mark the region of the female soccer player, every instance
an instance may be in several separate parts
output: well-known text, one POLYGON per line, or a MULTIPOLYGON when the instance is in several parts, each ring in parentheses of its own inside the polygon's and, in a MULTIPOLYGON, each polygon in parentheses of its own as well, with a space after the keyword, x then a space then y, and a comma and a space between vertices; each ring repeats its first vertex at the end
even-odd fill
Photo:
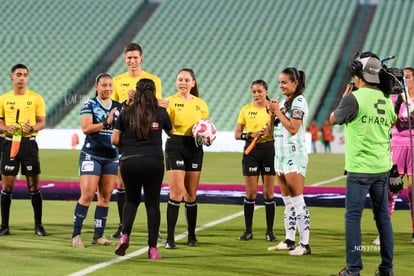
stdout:
POLYGON ((263 194, 265 202, 267 230, 265 236, 267 241, 275 241, 276 237, 273 233, 273 228, 275 212, 274 191, 275 172, 274 165, 275 150, 274 146, 273 135, 265 136, 264 131, 269 120, 269 115, 266 109, 267 105, 268 89, 267 83, 262 80, 254 80, 251 85, 251 91, 253 102, 243 106, 239 114, 235 131, 235 139, 246 141, 245 150, 250 144, 254 138, 258 139, 257 144, 249 154, 243 154, 242 165, 243 173, 246 185, 246 195, 244 201, 245 233, 239 237, 239 240, 247 241, 253 238, 252 229, 255 200, 257 195, 259 175, 262 175, 263 187, 263 194), (242 131, 246 128, 246 132, 242 131))
POLYGON ((304 200, 303 194, 308 158, 305 146, 305 125, 308 113, 308 105, 306 99, 302 94, 305 87, 305 73, 292 67, 287 67, 279 76, 279 85, 281 92, 286 98, 279 103, 279 99, 274 100, 269 106, 270 114, 270 129, 274 127, 276 158, 275 163, 276 177, 280 187, 283 201, 285 205, 284 220, 286 235, 286 239, 275 246, 267 248, 270 250, 290 250, 289 255, 303 255, 310 254, 311 250, 309 246, 310 222, 309 212, 304 200), (295 241, 296 225, 298 225, 300 237, 300 245, 295 248, 295 241))
POLYGON ((188 246, 197 246, 197 241, 195 233, 197 214, 197 209, 196 194, 199 182, 203 158, 203 149, 201 145, 196 145, 195 141, 192 135, 192 128, 195 123, 202 119, 207 119, 209 115, 208 106, 203 100, 199 98, 197 83, 192 69, 185 68, 179 71, 176 81, 176 85, 178 92, 165 100, 170 102, 167 110, 173 124, 174 130, 174 134, 166 141, 166 162, 167 176, 170 192, 167 207, 167 232, 166 249, 175 249, 176 247, 174 235, 176 223, 178 218, 180 203, 184 197, 186 213, 188 233, 188 246))
POLYGON ((85 248, 81 238, 81 232, 84 220, 87 215, 88 209, 97 191, 97 205, 95 210, 94 223, 94 235, 91 244, 110 245, 114 245, 103 236, 106 223, 110 199, 116 179, 118 163, 118 153, 116 148, 111 143, 111 137, 113 130, 113 125, 120 113, 123 104, 111 100, 112 88, 112 78, 109 74, 103 73, 97 76, 95 81, 96 97, 85 102, 81 110, 81 126, 83 131, 86 135, 85 142, 82 148, 79 161, 80 183, 81 195, 76 205, 74 213, 74 223, 72 237, 72 246, 78 248, 85 248))
POLYGON ((129 239, 138 207, 141 201, 141 191, 143 186, 145 197, 145 204, 147 212, 148 244, 149 248, 148 253, 148 259, 157 259, 162 258, 157 249, 157 242, 160 223, 160 193, 164 172, 164 167, 162 145, 162 129, 170 136, 172 133, 172 125, 169 117, 165 109, 158 106, 157 100, 155 96, 155 85, 154 81, 144 78, 137 82, 133 103, 122 112, 115 126, 115 130, 112 137, 112 143, 117 146, 122 144, 123 149, 123 153, 120 159, 120 169, 122 177, 124 181, 126 192, 126 201, 123 210, 123 218, 122 235, 119 243, 115 251, 117 255, 124 256, 126 250, 129 246, 129 239))

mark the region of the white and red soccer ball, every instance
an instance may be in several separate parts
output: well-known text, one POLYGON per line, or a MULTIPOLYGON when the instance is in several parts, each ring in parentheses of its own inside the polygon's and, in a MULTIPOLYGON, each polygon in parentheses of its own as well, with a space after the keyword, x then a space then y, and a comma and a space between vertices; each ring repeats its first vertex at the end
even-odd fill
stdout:
POLYGON ((203 119, 194 124, 194 125, 192 129, 192 133, 197 145, 203 145, 210 146, 215 139, 216 137, 216 129, 214 125, 210 120, 203 119))

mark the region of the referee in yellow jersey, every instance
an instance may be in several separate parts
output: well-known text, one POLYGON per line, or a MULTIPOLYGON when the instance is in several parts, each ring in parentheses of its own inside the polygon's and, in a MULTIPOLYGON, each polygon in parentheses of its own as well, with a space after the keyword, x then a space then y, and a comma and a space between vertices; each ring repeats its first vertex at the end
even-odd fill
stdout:
POLYGON ((268 94, 268 88, 267 83, 263 80, 254 80, 251 85, 251 94, 254 102, 243 106, 239 114, 235 131, 235 139, 240 140, 246 140, 245 149, 248 147, 254 138, 258 139, 257 144, 249 154, 243 154, 242 165, 242 170, 246 185, 246 193, 244 202, 245 231, 239 238, 239 240, 246 241, 253 238, 252 227, 255 202, 258 190, 258 186, 259 176, 262 175, 263 185, 263 195, 265 204, 266 220, 266 224, 267 228, 265 236, 267 241, 272 242, 276 240, 273 230, 275 212, 274 191, 275 172, 274 163, 275 151, 273 135, 269 136, 265 135, 264 130, 269 120, 269 115, 266 109, 268 94))
POLYGON ((34 212, 35 228, 35 234, 39 236, 48 236, 42 224, 42 197, 39 186, 40 165, 36 137, 39 131, 45 128, 45 103, 43 97, 27 88, 29 69, 23 64, 17 64, 12 67, 10 76, 13 86, 13 90, 7 92, 0 97, 0 131, 6 135, 2 147, 1 167, 2 177, 1 204, 1 210, 2 222, 0 230, 0 236, 10 234, 9 227, 9 219, 12 194, 16 177, 21 165, 21 173, 26 176, 28 189, 31 195, 31 199, 34 212), (20 146, 18 140, 12 141, 13 135, 21 137, 20 146), (13 143, 13 156, 10 155, 13 143))
POLYGON ((209 115, 208 106, 199 96, 197 84, 193 70, 188 68, 180 70, 176 80, 177 93, 165 99, 169 104, 167 109, 173 125, 174 130, 173 135, 167 140, 165 149, 167 177, 169 186, 169 198, 167 206, 167 234, 166 249, 176 249, 174 234, 179 212, 180 203, 184 197, 188 233, 188 246, 197 246, 197 241, 195 233, 197 214, 196 194, 199 182, 203 158, 203 149, 201 144, 197 146, 192 135, 192 128, 195 123, 202 119, 207 119, 209 115))
MULTIPOLYGON (((128 69, 128 71, 113 78, 113 93, 111 97, 112 99, 121 103, 125 106, 129 105, 134 97, 136 85, 140 79, 149 79, 153 81, 155 85, 155 89, 156 97, 160 106, 166 107, 161 100, 162 98, 162 88, 161 81, 159 77, 142 70, 141 65, 143 60, 142 49, 140 45, 136 43, 129 43, 124 50, 124 61, 128 69)), ((122 234, 121 232, 122 228, 122 211, 125 201, 125 187, 120 173, 118 169, 117 199, 118 211, 120 222, 118 229, 112 236, 114 238, 120 238, 122 234)), ((122 148, 119 149, 120 158, 122 153, 122 148)))

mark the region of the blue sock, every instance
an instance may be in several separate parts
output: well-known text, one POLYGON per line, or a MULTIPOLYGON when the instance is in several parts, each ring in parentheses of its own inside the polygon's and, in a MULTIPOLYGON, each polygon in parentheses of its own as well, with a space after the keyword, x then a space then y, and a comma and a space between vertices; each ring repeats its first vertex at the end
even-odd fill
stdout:
POLYGON ((74 226, 73 230, 72 237, 74 237, 81 234, 81 232, 84 220, 86 218, 89 206, 84 206, 78 203, 77 202, 74 213, 74 226))
POLYGON ((103 236, 104 231, 106 224, 108 213, 108 207, 97 206, 95 210, 94 221, 94 239, 97 239, 103 236))

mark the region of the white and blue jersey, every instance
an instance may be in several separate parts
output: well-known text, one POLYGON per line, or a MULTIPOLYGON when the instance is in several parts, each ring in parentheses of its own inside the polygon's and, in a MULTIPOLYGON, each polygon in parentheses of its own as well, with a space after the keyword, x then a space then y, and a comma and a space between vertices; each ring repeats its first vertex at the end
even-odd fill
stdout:
POLYGON ((116 101, 111 100, 109 105, 107 107, 103 104, 101 102, 98 97, 95 97, 86 101, 83 105, 80 113, 81 117, 86 116, 93 116, 93 124, 104 122, 113 108, 117 108, 117 110, 115 111, 112 124, 105 128, 97 132, 86 135, 84 144, 82 148, 83 152, 91 155, 97 157, 112 159, 118 158, 118 152, 115 146, 111 144, 111 138, 115 122, 119 116, 122 108, 122 104, 116 101))

